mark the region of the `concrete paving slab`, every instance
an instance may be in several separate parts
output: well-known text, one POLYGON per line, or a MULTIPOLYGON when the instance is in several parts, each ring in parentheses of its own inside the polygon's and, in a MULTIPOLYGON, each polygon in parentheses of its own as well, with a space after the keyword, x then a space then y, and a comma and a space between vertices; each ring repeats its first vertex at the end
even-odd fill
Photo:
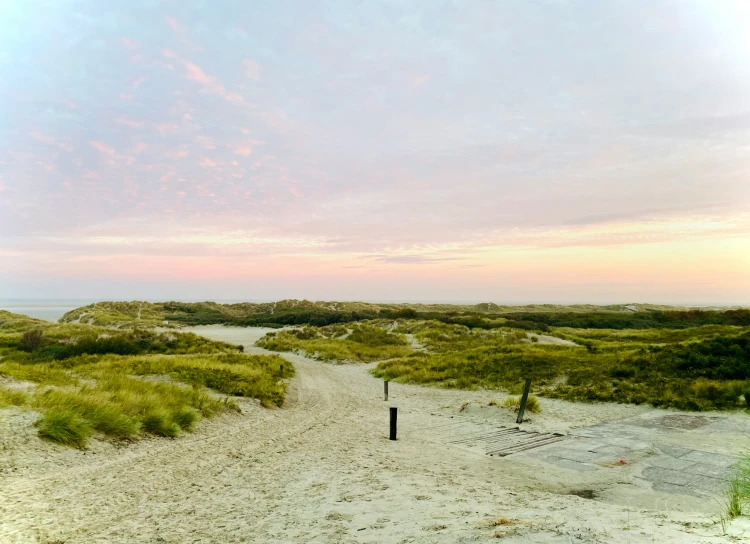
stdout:
POLYGON ((697 475, 720 479, 726 479, 729 477, 730 469, 726 467, 701 463, 696 463, 686 471, 697 475))
POLYGON ((571 449, 583 451, 598 451, 599 448, 606 447, 607 445, 606 443, 598 441, 586 440, 575 440, 566 442, 565 447, 567 449, 571 449))
POLYGON ((734 464, 735 460, 731 457, 714 453, 695 450, 681 457, 680 459, 719 466, 727 468, 734 464))
POLYGON ((554 455, 558 457, 578 462, 588 462, 593 460, 598 457, 602 457, 600 453, 587 451, 583 450, 566 449, 557 450, 554 455))
POLYGON ((663 482, 652 482, 652 489, 674 495, 686 495, 704 497, 708 495, 707 491, 698 490, 690 487, 671 484, 663 482))
POLYGON ((683 456, 693 451, 692 449, 680 446, 668 444, 660 444, 656 447, 661 453, 672 457, 678 458, 683 456))
POLYGON ((590 465, 574 461, 567 459, 550 456, 546 459, 549 462, 560 467, 581 472, 589 472, 598 470, 597 467, 590 465))
POLYGON ((627 438, 614 437, 610 437, 607 441, 608 444, 628 447, 632 450, 643 450, 652 447, 649 443, 634 440, 627 438))
POLYGON ((624 446, 610 445, 606 445, 592 450, 602 455, 603 455, 621 458, 627 455, 633 451, 629 448, 624 446))
POLYGON ((642 473, 642 477, 652 482, 659 482, 682 486, 686 485, 698 479, 701 476, 659 467, 646 467, 642 473))
POLYGON ((688 469, 687 472, 693 472, 689 467, 697 466, 695 462, 683 459, 666 456, 656 456, 648 459, 647 463, 652 466, 681 471, 682 470, 688 469))
POLYGON ((726 486, 726 481, 717 478, 705 477, 701 477, 690 483, 688 487, 703 491, 715 493, 721 492, 726 486))

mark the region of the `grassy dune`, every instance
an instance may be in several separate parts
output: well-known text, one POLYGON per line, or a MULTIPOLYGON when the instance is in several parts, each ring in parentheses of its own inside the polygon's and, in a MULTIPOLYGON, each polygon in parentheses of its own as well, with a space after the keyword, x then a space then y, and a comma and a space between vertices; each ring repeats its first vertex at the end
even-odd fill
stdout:
POLYGON ((257 398, 265 407, 279 406, 283 403, 286 387, 281 378, 291 377, 295 370, 279 356, 244 355, 240 346, 208 340, 193 334, 145 331, 118 331, 85 325, 56 325, 0 311, 0 407, 11 405, 33 409, 43 415, 37 423, 40 436, 67 445, 82 447, 94 432, 115 439, 137 439, 145 434, 172 437, 183 431, 190 431, 198 419, 236 408, 231 396, 257 398))
POLYGON ((407 356, 413 352, 403 333, 388 331, 380 327, 364 324, 354 324, 348 328, 340 325, 317 328, 311 327, 294 330, 287 330, 269 334, 257 342, 258 346, 274 351, 303 351, 310 356, 328 361, 345 362, 370 362, 407 356))
MULTIPOLYGON (((184 303, 180 302, 100 302, 68 312, 60 321, 67 323, 80 323, 112 327, 155 326, 178 327, 182 325, 228 324, 241 326, 328 325, 384 318, 437 319, 447 323, 463 324, 472 327, 496 327, 509 320, 518 327, 543 330, 550 326, 564 326, 610 328, 639 328, 651 326, 681 326, 692 323, 697 317, 718 324, 727 324, 727 312, 697 312, 680 307, 638 304, 596 306, 592 305, 547 305, 503 306, 492 303, 483 303, 471 305, 406 303, 394 304, 381 304, 358 302, 336 302, 297 300, 283 300, 279 302, 222 304, 211 302, 184 303)), ((750 325, 750 311, 743 317, 750 325)))
POLYGON ((676 407, 691 410, 747 408, 750 397, 750 328, 727 325, 709 325, 678 329, 599 329, 551 328, 548 334, 573 341, 576 345, 555 345, 534 342, 526 330, 505 326, 494 328, 474 328, 437 321, 400 319, 372 321, 351 326, 308 327, 271 333, 257 344, 275 351, 302 351, 326 360, 363 362, 380 361, 372 374, 381 378, 408 383, 433 384, 443 387, 504 389, 517 394, 525 377, 533 380, 535 392, 540 395, 577 401, 606 401, 676 407), (423 349, 415 350, 406 341, 405 334, 411 334, 423 349))

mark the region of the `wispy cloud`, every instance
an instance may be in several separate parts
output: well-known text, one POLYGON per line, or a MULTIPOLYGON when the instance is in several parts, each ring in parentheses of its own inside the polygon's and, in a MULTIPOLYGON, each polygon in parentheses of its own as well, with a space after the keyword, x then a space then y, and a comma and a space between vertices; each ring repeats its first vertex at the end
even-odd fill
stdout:
POLYGON ((31 6, 5 13, 9 27, 34 30, 11 39, 3 58, 3 100, 7 110, 0 149, 0 250, 23 255, 0 272, 0 289, 31 276, 84 278, 94 270, 103 283, 121 273, 145 279, 149 263, 157 262, 161 274, 180 267, 184 281, 236 277, 239 285, 301 285, 343 293, 432 292, 442 298, 491 288, 497 293, 550 293, 586 283, 604 291, 607 277, 617 284, 610 296, 629 285, 654 286, 695 298, 698 291, 740 295, 748 290, 750 242, 749 82, 736 67, 750 65, 745 29, 724 4, 710 9, 692 2, 680 11, 680 31, 671 25, 675 8, 666 0, 653 0, 648 7, 610 2, 588 11, 575 2, 555 4, 553 17, 522 2, 511 10, 499 3, 455 8, 419 0, 394 7, 376 3, 303 9, 302 17, 290 18, 281 5, 151 3, 148 17, 130 18, 125 0, 115 0, 105 16, 86 4, 41 19, 31 6), (531 29, 538 40, 518 41, 507 33, 531 29), (622 59, 616 70, 607 70, 613 58, 622 59), (582 35, 588 54, 579 56, 582 35))

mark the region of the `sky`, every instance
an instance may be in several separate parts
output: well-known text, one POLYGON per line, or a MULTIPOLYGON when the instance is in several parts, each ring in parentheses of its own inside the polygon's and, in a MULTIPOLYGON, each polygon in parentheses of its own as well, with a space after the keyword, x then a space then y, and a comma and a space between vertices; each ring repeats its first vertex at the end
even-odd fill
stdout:
POLYGON ((750 304, 750 3, 745 0, 394 1, 76 1, 0 0, 0 298, 185 299, 439 300, 444 301, 750 304))

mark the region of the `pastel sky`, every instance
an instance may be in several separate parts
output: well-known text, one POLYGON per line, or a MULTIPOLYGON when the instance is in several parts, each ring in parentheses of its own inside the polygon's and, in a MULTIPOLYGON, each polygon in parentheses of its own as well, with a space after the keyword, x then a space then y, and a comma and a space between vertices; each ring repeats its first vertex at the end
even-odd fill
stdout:
POLYGON ((74 1, 0 0, 0 298, 45 298, 463 300, 582 302, 750 303, 750 3, 745 0, 393 1, 74 1))

